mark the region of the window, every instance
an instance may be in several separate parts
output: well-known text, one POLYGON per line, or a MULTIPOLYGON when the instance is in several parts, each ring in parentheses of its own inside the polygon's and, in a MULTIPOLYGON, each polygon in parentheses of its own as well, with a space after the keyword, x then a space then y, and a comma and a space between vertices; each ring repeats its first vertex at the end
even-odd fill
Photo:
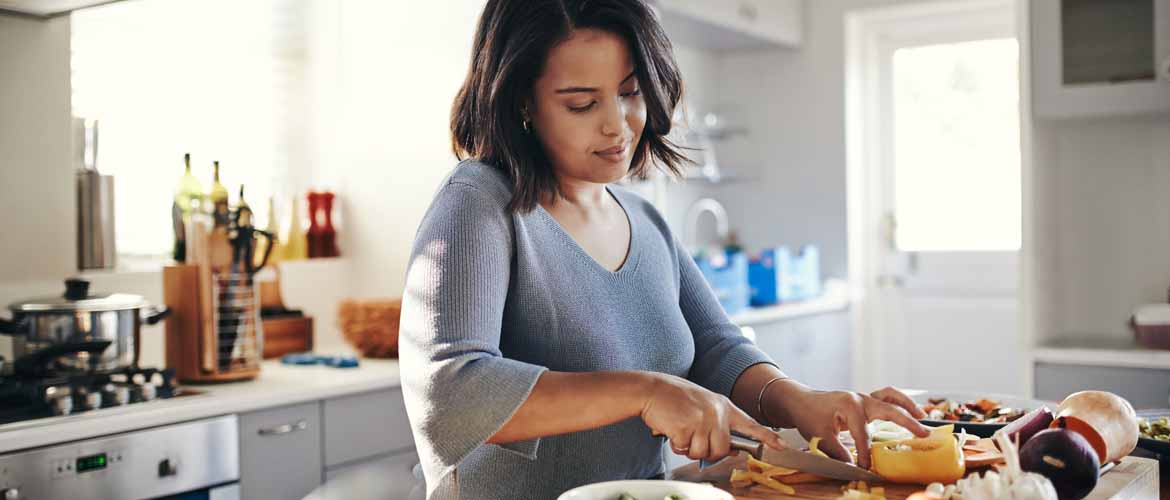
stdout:
POLYGON ((1019 250, 1021 239, 1021 190, 1017 40, 1010 38, 900 48, 894 52, 892 65, 894 150, 894 203, 897 248, 904 251, 989 250, 1019 250))
POLYGON ((100 120, 98 169, 115 176, 117 240, 120 255, 166 255, 172 248, 171 202, 173 190, 183 172, 183 153, 191 153, 193 171, 207 187, 211 182, 213 160, 221 162, 221 180, 232 194, 233 204, 240 185, 246 185, 246 198, 263 220, 268 196, 305 187, 290 185, 290 165, 306 157, 300 130, 304 123, 306 65, 304 4, 297 0, 155 0, 117 3, 79 11, 72 18, 72 103, 74 116, 100 120))

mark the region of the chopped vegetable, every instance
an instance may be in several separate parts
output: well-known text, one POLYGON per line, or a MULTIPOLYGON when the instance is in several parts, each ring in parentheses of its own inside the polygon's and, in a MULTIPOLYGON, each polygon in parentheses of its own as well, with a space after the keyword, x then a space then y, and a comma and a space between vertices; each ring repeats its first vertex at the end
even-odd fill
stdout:
POLYGON ((1067 397, 1061 404, 1054 421, 1049 427, 1065 428, 1081 433, 1097 451, 1099 460, 1103 464, 1118 460, 1130 454, 1138 442, 1139 431, 1136 417, 1133 407, 1127 400, 1113 393, 1089 390, 1075 393, 1067 397))
POLYGON ((1098 481, 1100 464, 1096 453, 1089 442, 1078 433, 1067 429, 1049 429, 1036 434, 1020 451, 1020 465, 1023 470, 1038 473, 1048 478, 1054 485, 1060 498, 1064 500, 1078 500, 1088 495, 1095 487, 1098 481))
POLYGON ((1026 414, 1020 418, 997 431, 996 434, 1006 434, 1009 441, 1016 442, 1022 448, 1033 435, 1048 428, 1054 418, 1052 412, 1046 407, 1042 407, 1026 414))
POLYGON ((930 398, 927 404, 920 406, 931 420, 982 423, 1006 423, 1014 421, 1024 415, 1023 410, 1004 407, 997 401, 986 399, 962 403, 953 401, 943 398, 930 398))
MULTIPOLYGON (((689 500, 685 496, 678 494, 667 494, 662 500, 689 500)), ((637 498, 627 493, 622 493, 616 500, 637 500, 637 498)))
POLYGON ((897 424, 893 422, 881 420, 874 420, 867 424, 867 430, 873 442, 881 442, 912 439, 914 438, 913 433, 897 424))
POLYGON ((1144 418, 1138 420, 1139 430, 1142 437, 1162 441, 1170 442, 1170 417, 1163 416, 1151 422, 1144 418))
POLYGON ((798 472, 794 474, 777 476, 776 478, 781 482, 790 485, 797 484, 821 482, 830 480, 831 479, 808 472, 798 472))
POLYGON ((963 453, 953 434, 954 425, 948 425, 934 429, 929 437, 879 443, 875 443, 871 449, 872 471, 893 482, 927 484, 933 482, 951 483, 963 477, 965 470, 963 453))
MULTIPOLYGON (((988 471, 981 475, 974 474, 957 482, 954 488, 947 487, 940 499, 987 500, 1058 500, 1058 495, 1051 481, 1040 474, 1025 472, 1021 469, 1017 445, 1008 440, 1005 434, 996 435, 997 443, 1004 454, 1006 462, 1002 475, 993 471, 988 471)), ((927 490, 937 492, 938 485, 931 485, 927 490)))
POLYGON ((795 489, 768 476, 765 473, 736 469, 732 471, 730 481, 732 486, 739 488, 752 486, 754 484, 758 484, 779 492, 790 495, 795 495, 795 489))
POLYGON ((813 437, 809 442, 809 452, 815 455, 825 457, 829 456, 819 449, 818 446, 821 439, 820 437, 813 437))
POLYGON ((842 487, 842 495, 838 497, 838 500, 885 500, 885 491, 883 487, 874 487, 871 490, 865 481, 859 481, 855 482, 851 482, 842 487))
POLYGON ((783 476, 797 473, 798 471, 794 469, 790 469, 773 465, 759 460, 749 455, 748 458, 748 470, 750 471, 762 473, 768 477, 783 476))

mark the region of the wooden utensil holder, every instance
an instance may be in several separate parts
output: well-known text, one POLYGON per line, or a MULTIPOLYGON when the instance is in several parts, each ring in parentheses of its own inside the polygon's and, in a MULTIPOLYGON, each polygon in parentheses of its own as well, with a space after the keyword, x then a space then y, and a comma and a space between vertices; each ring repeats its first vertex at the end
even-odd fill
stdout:
POLYGON ((244 275, 213 273, 209 268, 195 265, 172 265, 164 268, 164 301, 173 312, 166 322, 166 363, 169 368, 173 368, 179 381, 189 383, 207 383, 254 379, 259 374, 262 339, 258 300, 254 282, 244 275))

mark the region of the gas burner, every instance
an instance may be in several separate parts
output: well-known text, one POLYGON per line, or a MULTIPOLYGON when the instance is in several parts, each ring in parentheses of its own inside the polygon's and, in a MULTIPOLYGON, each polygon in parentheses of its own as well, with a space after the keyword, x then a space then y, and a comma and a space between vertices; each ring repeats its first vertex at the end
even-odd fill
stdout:
POLYGON ((174 380, 174 371, 149 368, 128 368, 102 372, 67 372, 46 374, 40 377, 20 377, 0 378, 0 424, 10 423, 54 416, 65 416, 107 408, 127 406, 180 396, 196 394, 200 392, 179 387, 174 380))

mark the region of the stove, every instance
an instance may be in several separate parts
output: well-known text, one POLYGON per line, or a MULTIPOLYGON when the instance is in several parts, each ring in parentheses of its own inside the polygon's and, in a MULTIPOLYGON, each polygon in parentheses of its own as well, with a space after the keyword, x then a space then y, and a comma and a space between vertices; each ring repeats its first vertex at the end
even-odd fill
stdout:
POLYGON ((147 403, 153 401, 198 394, 202 392, 178 386, 172 370, 134 367, 107 371, 71 372, 52 372, 0 378, 0 425, 49 417, 70 415, 117 407, 147 403))

